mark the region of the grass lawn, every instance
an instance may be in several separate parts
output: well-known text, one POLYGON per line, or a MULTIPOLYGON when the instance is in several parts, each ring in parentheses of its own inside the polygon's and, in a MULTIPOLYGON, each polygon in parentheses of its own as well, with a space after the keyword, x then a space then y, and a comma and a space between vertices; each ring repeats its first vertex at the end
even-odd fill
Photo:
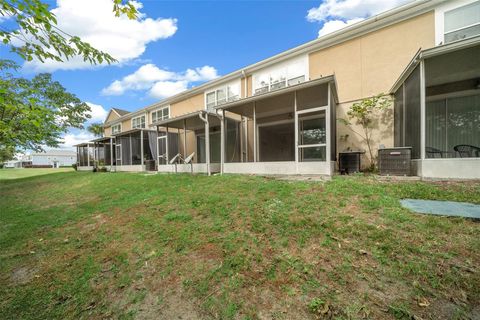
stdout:
POLYGON ((143 319, 467 319, 480 318, 480 223, 469 219, 412 214, 399 206, 398 199, 407 198, 456 200, 480 203, 480 183, 383 182, 363 177, 337 177, 329 182, 291 182, 251 176, 148 175, 127 173, 96 173, 69 172, 0 182, 0 313, 2 319, 138 318, 143 319))
POLYGON ((24 178, 29 177, 48 174, 54 173, 67 172, 72 172, 73 168, 70 167, 66 168, 55 168, 57 169, 49 168, 33 168, 11 169, 12 168, 6 169, 0 169, 0 180, 4 180, 24 178))

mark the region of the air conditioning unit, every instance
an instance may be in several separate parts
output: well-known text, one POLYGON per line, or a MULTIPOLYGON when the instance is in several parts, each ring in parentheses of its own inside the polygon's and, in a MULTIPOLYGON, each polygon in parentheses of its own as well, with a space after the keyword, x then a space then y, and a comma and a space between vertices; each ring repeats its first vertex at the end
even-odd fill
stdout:
POLYGON ((341 174, 348 174, 360 172, 361 168, 361 155, 365 153, 364 151, 350 151, 346 152, 340 152, 339 154, 339 158, 338 162, 339 166, 339 170, 341 174))
POLYGON ((412 147, 399 147, 397 148, 387 148, 378 150, 378 160, 379 170, 381 175, 407 176, 411 176, 411 159, 412 147))

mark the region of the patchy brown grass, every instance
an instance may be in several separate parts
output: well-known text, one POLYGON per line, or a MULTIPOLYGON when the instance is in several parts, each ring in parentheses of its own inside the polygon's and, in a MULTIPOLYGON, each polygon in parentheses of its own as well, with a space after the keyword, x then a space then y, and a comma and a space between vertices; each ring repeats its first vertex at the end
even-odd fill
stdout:
POLYGON ((372 178, 335 178, 332 182, 307 183, 239 176, 210 177, 188 176, 72 173, 59 177, 47 176, 24 182, 10 182, 0 187, 7 214, 0 216, 3 233, 0 237, 0 270, 4 276, 0 277, 0 312, 7 319, 61 318, 220 319, 472 319, 479 316, 480 253, 479 224, 473 220, 412 214, 399 206, 398 199, 406 197, 480 202, 480 186, 476 183, 379 182, 372 178))

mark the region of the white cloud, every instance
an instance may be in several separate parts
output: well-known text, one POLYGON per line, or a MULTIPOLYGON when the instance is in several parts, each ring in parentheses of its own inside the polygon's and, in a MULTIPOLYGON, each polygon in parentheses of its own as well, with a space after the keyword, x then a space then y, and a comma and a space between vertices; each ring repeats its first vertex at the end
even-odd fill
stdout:
POLYGON ((172 96, 188 89, 188 81, 160 81, 155 83, 149 91, 149 95, 155 98, 160 99, 172 96))
POLYGON ((108 112, 103 106, 89 102, 85 102, 90 108, 91 109, 90 113, 91 117, 88 122, 91 123, 98 122, 102 122, 106 119, 108 112))
POLYGON ((107 87, 102 90, 102 94, 107 95, 121 95, 130 90, 138 91, 139 90, 149 90, 150 97, 159 98, 165 98, 176 94, 187 89, 191 83, 196 82, 212 80, 218 77, 217 70, 213 67, 209 66, 205 66, 193 69, 188 69, 184 72, 174 72, 158 68, 153 64, 147 64, 142 66, 133 73, 124 77, 120 80, 116 80, 107 87))
POLYGON ((67 132, 63 138, 63 142, 59 145, 60 148, 65 149, 72 149, 73 151, 74 147, 72 146, 82 143, 87 142, 96 138, 94 135, 85 130, 86 131, 72 132, 67 132))
MULTIPOLYGON (((143 54, 148 43, 173 36, 177 30, 177 20, 172 18, 165 19, 161 18, 151 19, 141 12, 137 20, 131 20, 124 16, 116 17, 112 11, 113 5, 112 0, 57 0, 57 7, 51 11, 56 15, 58 22, 57 26, 62 30, 70 34, 78 36, 84 41, 89 43, 94 47, 110 54, 121 63, 125 63, 137 58, 143 54)), ((90 68, 92 67, 89 63, 85 62, 79 57, 75 57, 66 62, 56 62, 48 60, 43 63, 36 61, 29 62, 25 65, 32 68, 36 71, 52 71, 62 69, 66 70, 90 68)), ((138 9, 142 7, 141 3, 135 2, 138 9)))
POLYGON ((349 20, 345 21, 339 20, 333 20, 325 22, 322 28, 319 30, 318 35, 320 37, 322 36, 333 32, 344 28, 345 27, 350 25, 361 21, 365 19, 362 18, 356 18, 349 20))
POLYGON ((318 7, 312 8, 308 11, 307 20, 311 22, 318 22, 323 23, 323 27, 319 32, 319 36, 338 30, 344 27, 360 21, 366 18, 399 6, 411 1, 413 0, 324 0, 318 7))

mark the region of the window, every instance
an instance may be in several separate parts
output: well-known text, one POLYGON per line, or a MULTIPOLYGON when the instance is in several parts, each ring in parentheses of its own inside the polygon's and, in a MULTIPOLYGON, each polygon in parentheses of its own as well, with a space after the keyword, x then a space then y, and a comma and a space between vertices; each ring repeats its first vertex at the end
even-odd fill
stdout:
POLYGON ((132 119, 132 128, 145 128, 146 124, 145 117, 145 115, 143 115, 132 119))
POLYGON ((111 132, 112 134, 116 134, 121 132, 121 124, 115 124, 117 125, 113 125, 111 128, 111 132))
POLYGON ((206 106, 208 110, 216 106, 224 104, 228 102, 237 101, 240 97, 240 83, 236 82, 238 83, 230 84, 225 86, 217 88, 214 90, 206 93, 206 106))
POLYGON ((476 1, 476 2, 445 12, 444 21, 444 42, 447 43, 479 35, 480 35, 480 1, 476 1))
POLYGON ((169 117, 169 107, 167 106, 152 112, 151 115, 152 119, 152 123, 153 123, 168 119, 169 117))
POLYGON ((301 57, 294 60, 290 60, 286 62, 264 70, 253 76, 254 80, 254 94, 260 94, 284 88, 285 87, 295 85, 304 82, 306 78, 307 60, 305 57, 301 57))
POLYGON ((211 108, 215 106, 216 104, 215 99, 216 101, 216 94, 214 90, 213 92, 207 93, 206 100, 206 104, 207 108, 211 108))

